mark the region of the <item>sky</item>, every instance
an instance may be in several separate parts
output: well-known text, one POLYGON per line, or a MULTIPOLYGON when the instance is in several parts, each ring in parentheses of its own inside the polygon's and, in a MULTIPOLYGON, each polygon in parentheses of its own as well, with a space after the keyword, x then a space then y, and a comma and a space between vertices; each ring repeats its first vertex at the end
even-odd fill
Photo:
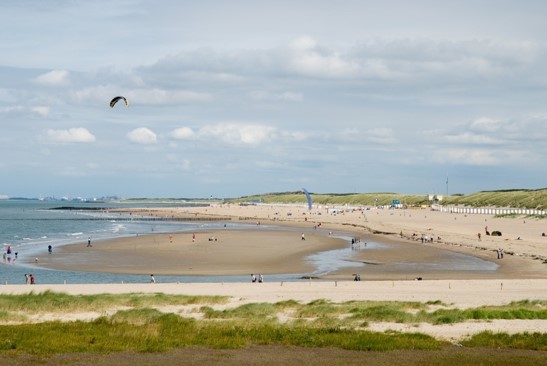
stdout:
POLYGON ((215 1, 123 0, 113 1, 21 0, 0 2, 0 197, 76 197, 223 198, 306 189, 312 193, 354 193, 391 192, 409 194, 466 194, 486 190, 547 188, 547 26, 545 1, 469 0, 450 1, 434 0, 331 1, 291 0, 262 1, 250 0, 215 1), (108 107, 111 98, 124 95, 130 103, 108 107))

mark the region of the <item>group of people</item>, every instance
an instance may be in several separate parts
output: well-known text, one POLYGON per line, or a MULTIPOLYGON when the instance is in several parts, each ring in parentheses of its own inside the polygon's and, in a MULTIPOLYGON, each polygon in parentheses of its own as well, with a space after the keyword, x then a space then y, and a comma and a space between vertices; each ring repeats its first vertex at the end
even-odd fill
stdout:
POLYGON ((258 280, 257 277, 253 274, 251 274, 251 282, 254 283, 258 281, 260 283, 264 282, 263 281, 263 277, 262 274, 259 274, 258 276, 258 280))
POLYGON ((18 254, 17 252, 13 252, 13 250, 11 246, 8 246, 6 250, 3 254, 3 259, 4 263, 11 263, 12 261, 12 254, 14 255, 13 260, 13 262, 15 262, 18 256, 18 254))
MULTIPOLYGON (((351 239, 351 249, 354 250, 359 250, 362 248, 361 241, 359 237, 356 237, 351 239)), ((365 242, 364 241, 364 245, 365 249, 367 247, 367 243, 365 242)))
POLYGON ((32 274, 25 274, 25 281, 27 285, 29 284, 34 285, 35 283, 35 276, 32 274))

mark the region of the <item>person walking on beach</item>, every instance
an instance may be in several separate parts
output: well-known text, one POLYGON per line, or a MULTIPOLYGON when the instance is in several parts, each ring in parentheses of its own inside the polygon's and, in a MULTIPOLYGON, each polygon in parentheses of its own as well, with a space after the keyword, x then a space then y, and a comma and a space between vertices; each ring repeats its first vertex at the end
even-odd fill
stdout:
POLYGON ((150 277, 150 283, 155 283, 155 279, 153 274, 151 274, 150 277))
POLYGON ((195 242, 196 236, 194 232, 192 235, 192 242, 195 242))
POLYGON ((51 254, 52 252, 52 245, 48 245, 48 253, 51 254))
POLYGON ((30 284, 33 285, 35 284, 35 278, 33 274, 30 274, 30 284))
POLYGON ((259 274, 258 278, 258 282, 261 283, 263 282, 263 278, 262 274, 259 274))
POLYGON ((30 284, 30 275, 25 273, 25 282, 27 285, 30 284))
POLYGON ((251 274, 251 282, 254 283, 257 281, 256 276, 253 274, 251 274))
POLYGON ((87 247, 92 247, 91 242, 91 237, 88 237, 87 247))

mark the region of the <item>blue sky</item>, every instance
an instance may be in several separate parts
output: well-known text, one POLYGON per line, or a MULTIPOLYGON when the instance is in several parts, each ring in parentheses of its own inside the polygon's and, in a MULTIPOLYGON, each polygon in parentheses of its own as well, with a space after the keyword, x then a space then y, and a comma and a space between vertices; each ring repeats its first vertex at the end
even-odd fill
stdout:
POLYGON ((304 187, 313 193, 384 192, 445 194, 449 177, 448 193, 470 193, 482 190, 546 187, 547 129, 547 1, 245 1, 134 1, 22 1, 0 2, 0 196, 40 196, 93 197, 111 195, 126 197, 230 197, 271 192, 296 191, 304 187), (120 94, 128 98, 130 105, 107 106, 111 98, 120 94))

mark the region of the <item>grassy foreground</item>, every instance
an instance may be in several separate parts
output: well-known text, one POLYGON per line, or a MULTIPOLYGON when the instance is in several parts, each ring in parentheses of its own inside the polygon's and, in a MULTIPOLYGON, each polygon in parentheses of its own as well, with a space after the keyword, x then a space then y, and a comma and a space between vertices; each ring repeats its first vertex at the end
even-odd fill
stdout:
MULTIPOLYGON (((503 306, 458 310, 440 302, 423 303, 413 302, 355 302, 335 303, 319 300, 304 304, 292 301, 240 305, 234 308, 224 308, 227 298, 154 294, 97 295, 75 296, 49 292, 0 296, 0 356, 5 357, 20 357, 31 354, 41 358, 57 354, 129 352, 169 352, 180 348, 203 347, 210 349, 243 349, 254 346, 311 348, 326 348, 356 351, 394 351, 411 350, 438 351, 450 346, 447 342, 420 333, 374 332, 367 330, 368 323, 376 321, 402 323, 428 322, 434 324, 454 323, 472 319, 547 319, 547 301, 522 301, 503 306), (36 316, 47 314, 75 314, 92 310, 101 313, 111 311, 111 315, 102 315, 91 321, 36 321, 36 316)), ((503 333, 482 332, 462 341, 460 347, 471 348, 532 350, 547 354, 547 333, 525 333, 510 335, 503 333)))

